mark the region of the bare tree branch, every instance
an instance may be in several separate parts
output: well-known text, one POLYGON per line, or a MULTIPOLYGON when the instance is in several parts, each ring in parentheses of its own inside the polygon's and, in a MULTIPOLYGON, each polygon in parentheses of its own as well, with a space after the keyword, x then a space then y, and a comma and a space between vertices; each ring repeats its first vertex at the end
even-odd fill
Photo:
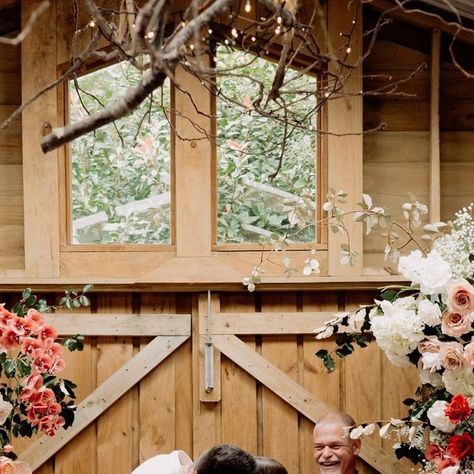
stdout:
POLYGON ((31 31, 34 24, 37 20, 48 7, 49 9, 50 3, 48 0, 44 0, 33 12, 28 21, 25 27, 16 37, 12 38, 0 37, 0 44, 13 45, 17 45, 21 43, 24 39, 31 31))

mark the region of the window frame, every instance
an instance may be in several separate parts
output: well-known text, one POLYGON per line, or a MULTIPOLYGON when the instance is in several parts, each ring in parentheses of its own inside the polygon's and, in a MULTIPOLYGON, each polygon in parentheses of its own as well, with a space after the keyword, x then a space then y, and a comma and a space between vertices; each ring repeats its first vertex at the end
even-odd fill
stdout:
MULTIPOLYGON (((309 242, 288 243, 286 251, 308 250, 309 246, 317 250, 327 250, 327 227, 316 225, 323 215, 323 209, 324 197, 327 193, 327 140, 324 132, 327 121, 327 107, 325 103, 317 115, 316 126, 319 133, 315 131, 315 158, 314 162, 316 171, 315 225, 315 241, 309 242)), ((218 186, 217 179, 218 159, 216 138, 217 134, 217 98, 215 94, 211 94, 212 132, 211 178, 212 182, 212 243, 211 247, 214 252, 262 251, 262 244, 257 242, 223 243, 217 243, 218 233, 217 219, 218 205, 218 186)), ((314 70, 308 72, 316 77, 318 90, 327 82, 327 74, 325 68, 314 70)), ((258 56, 273 63, 278 62, 280 50, 270 49, 267 54, 258 56)), ((299 65, 302 69, 306 65, 311 64, 311 60, 301 52, 295 59, 296 65, 295 70, 299 65)), ((269 243, 268 249, 272 248, 269 243)), ((212 27, 218 29, 217 25, 212 27)), ((238 51, 242 49, 235 47, 238 51)), ((212 45, 214 50, 216 45, 212 45)))

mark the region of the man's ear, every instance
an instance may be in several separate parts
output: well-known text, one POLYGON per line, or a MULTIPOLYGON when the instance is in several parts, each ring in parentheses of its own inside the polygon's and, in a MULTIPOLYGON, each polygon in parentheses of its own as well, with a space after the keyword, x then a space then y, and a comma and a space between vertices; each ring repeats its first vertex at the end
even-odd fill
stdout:
POLYGON ((359 439, 357 439, 353 441, 352 446, 353 453, 356 455, 359 453, 361 446, 361 440, 359 439))

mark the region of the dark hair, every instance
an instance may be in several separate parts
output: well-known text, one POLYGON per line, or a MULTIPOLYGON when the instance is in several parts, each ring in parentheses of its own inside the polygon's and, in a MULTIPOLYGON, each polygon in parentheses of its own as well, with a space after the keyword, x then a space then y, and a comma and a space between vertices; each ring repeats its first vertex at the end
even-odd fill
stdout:
POLYGON ((288 474, 288 472, 284 466, 273 458, 261 456, 254 456, 257 464, 257 474, 288 474))
POLYGON ((256 462, 253 456, 237 446, 229 444, 223 444, 215 446, 201 456, 197 461, 194 467, 196 474, 258 474, 256 462))

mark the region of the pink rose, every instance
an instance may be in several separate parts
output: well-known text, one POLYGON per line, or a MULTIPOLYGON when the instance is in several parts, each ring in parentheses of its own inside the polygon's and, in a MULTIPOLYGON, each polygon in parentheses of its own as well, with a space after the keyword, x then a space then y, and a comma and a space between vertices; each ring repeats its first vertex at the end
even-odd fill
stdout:
POLYGON ((463 355, 463 347, 460 343, 454 342, 450 342, 448 343, 443 343, 440 349, 440 353, 439 353, 442 366, 446 369, 456 372, 462 370, 466 367, 466 361, 463 355))
POLYGON ((423 354, 423 353, 427 352, 434 353, 438 353, 440 349, 441 343, 435 336, 428 336, 426 339, 419 343, 418 348, 419 352, 423 354))
POLYGON ((456 312, 466 314, 471 313, 474 309, 474 289, 472 285, 468 282, 464 280, 463 281, 454 285, 449 288, 448 295, 448 307, 452 312, 456 312))
POLYGON ((469 315, 457 312, 446 311, 443 315, 441 328, 443 333, 450 336, 454 337, 458 337, 471 331, 471 323, 469 315))
POLYGON ((13 461, 9 458, 4 456, 0 456, 0 474, 15 474, 16 470, 13 461))

